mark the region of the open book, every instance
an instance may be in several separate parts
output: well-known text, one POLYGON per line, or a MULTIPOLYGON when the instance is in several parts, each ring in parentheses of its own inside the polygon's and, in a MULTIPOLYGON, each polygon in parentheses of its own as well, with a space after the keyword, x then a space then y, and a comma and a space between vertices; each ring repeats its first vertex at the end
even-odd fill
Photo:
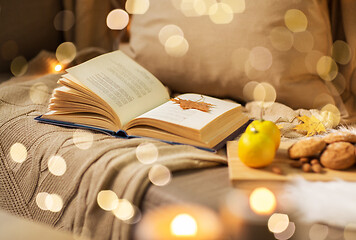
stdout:
POLYGON ((155 138, 165 141, 186 144, 212 149, 220 147, 229 137, 233 137, 247 123, 248 119, 242 112, 242 108, 240 104, 198 94, 183 94, 174 99, 170 99, 169 93, 160 81, 149 72, 122 52, 118 50, 92 59, 86 62, 66 70, 66 74, 58 81, 61 86, 55 89, 51 98, 47 113, 35 118, 39 121, 54 124, 100 130, 115 136, 126 137, 135 136, 155 138), (204 111, 190 108, 184 110, 178 102, 184 100, 204 105, 210 108, 204 111))

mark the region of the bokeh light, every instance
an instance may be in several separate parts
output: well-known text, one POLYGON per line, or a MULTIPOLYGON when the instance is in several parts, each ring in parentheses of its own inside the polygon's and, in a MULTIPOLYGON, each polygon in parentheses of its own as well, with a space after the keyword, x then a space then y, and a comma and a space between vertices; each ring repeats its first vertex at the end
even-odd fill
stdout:
POLYGON ((271 213, 275 210, 276 206, 276 200, 275 196, 269 189, 262 187, 253 190, 253 191, 250 195, 249 201, 251 209, 257 214, 266 215, 271 213))
POLYGON ((24 75, 27 72, 28 68, 28 63, 24 56, 19 56, 15 58, 14 58, 11 63, 10 69, 13 75, 17 77, 24 75))
POLYGON ((10 149, 10 155, 12 160, 18 163, 22 163, 23 162, 27 159, 28 153, 26 148, 23 144, 16 142, 18 143, 13 144, 10 149))
POLYGON ((75 45, 71 42, 63 42, 57 47, 56 52, 56 57, 58 61, 62 64, 68 64, 74 60, 76 56, 77 52, 75 45))
POLYGON ((206 13, 207 9, 206 8, 205 2, 202 0, 182 0, 180 5, 180 9, 185 16, 187 17, 191 17, 200 16, 206 13))
POLYGON ((276 233, 281 233, 286 230, 290 222, 289 223, 289 219, 288 215, 279 213, 275 213, 271 215, 268 221, 268 228, 271 232, 276 233))
POLYGON ((83 150, 89 149, 92 146, 94 137, 92 133, 87 131, 82 131, 84 130, 77 129, 73 134, 73 141, 76 147, 83 150))
POLYGON ((47 103, 49 95, 49 89, 46 84, 45 84, 41 82, 38 82, 34 84, 30 87, 29 94, 31 101, 35 104, 43 104, 47 103))
POLYGON ((48 210, 48 209, 45 202, 47 197, 49 194, 46 192, 41 192, 37 194, 36 199, 36 203, 38 207, 42 210, 48 210))
POLYGON ((265 71, 269 69, 271 67, 272 63, 272 55, 269 49, 266 48, 261 46, 257 46, 257 47, 252 48, 249 55, 249 59, 251 66, 257 70, 261 71, 265 71))
POLYGON ((245 70, 245 64, 248 60, 250 51, 246 48, 239 48, 234 50, 233 51, 231 57, 233 68, 240 72, 244 72, 245 70))
POLYGON ((170 225, 170 228, 173 235, 178 236, 195 236, 197 233, 197 224, 195 219, 190 215, 185 213, 182 213, 175 216, 170 225))
POLYGON ((63 201, 61 197, 59 195, 55 194, 48 194, 45 199, 45 204, 47 209, 52 212, 59 212, 63 207, 63 201))
POLYGON ((230 23, 233 19, 233 17, 234 17, 232 8, 228 5, 224 3, 220 2, 212 5, 209 9, 209 16, 212 22, 216 24, 226 24, 230 23))
POLYGON ((296 50, 300 52, 305 53, 312 51, 312 50, 314 46, 314 38, 312 34, 308 31, 306 29, 306 31, 294 33, 294 39, 293 46, 296 50))
POLYGON ((101 208, 106 211, 111 211, 117 208, 119 204, 119 200, 115 192, 114 192, 110 190, 103 190, 99 192, 97 196, 97 202, 100 208, 101 208))
POLYGON ((123 29, 128 25, 129 21, 129 16, 127 12, 121 9, 115 9, 111 11, 107 16, 106 22, 108 27, 113 30, 121 30, 123 29))
POLYGON ((9 61, 15 58, 18 54, 19 49, 17 44, 16 42, 12 40, 9 40, 5 42, 1 45, 1 54, 2 58, 9 61))
POLYGON ((134 217, 135 211, 134 207, 133 206, 128 200, 124 199, 119 199, 118 204, 118 206, 112 211, 115 216, 116 217, 121 220, 126 221, 134 217))
POLYGON ((149 178, 152 183, 157 186, 163 186, 168 184, 171 180, 171 173, 169 169, 166 166, 158 164, 152 167, 149 172, 148 175, 149 178))
POLYGON ((349 223, 345 226, 344 231, 344 239, 347 240, 355 240, 356 238, 356 223, 349 223))
POLYGON ((324 121, 323 122, 326 128, 332 128, 336 126, 340 123, 341 119, 341 114, 339 110, 335 105, 331 104, 326 104, 321 110, 321 116, 322 116, 324 121))
POLYGON ((279 26, 272 29, 269 35, 269 39, 271 43, 274 48, 280 51, 286 51, 290 50, 293 45, 294 40, 293 35, 286 27, 279 26))
POLYGON ((58 65, 55 65, 54 69, 56 72, 60 72, 62 69, 63 68, 61 64, 56 64, 58 65))
POLYGON ((275 238, 279 240, 286 240, 291 238, 294 234, 296 229, 295 224, 294 222, 289 222, 289 224, 285 230, 279 233, 274 233, 275 238))
POLYGON ((316 67, 319 60, 323 55, 320 51, 314 50, 310 51, 312 52, 308 52, 305 58, 305 65, 309 73, 316 74, 317 74, 317 72, 316 67))
POLYGON ((337 63, 344 64, 348 64, 350 61, 352 57, 352 53, 351 48, 347 43, 341 40, 338 40, 334 42, 332 46, 332 57, 337 63))
POLYGON ((328 226, 320 224, 313 224, 309 230, 309 236, 310 240, 323 240, 327 238, 329 230, 328 226))
POLYGON ((340 95, 345 91, 347 83, 346 84, 346 80, 344 76, 342 75, 344 74, 338 73, 334 80, 333 79, 332 83, 336 90, 336 91, 335 95, 333 91, 333 93, 335 96, 339 96, 340 95))
POLYGON ((306 16, 301 10, 295 9, 290 9, 285 13, 284 20, 285 24, 290 31, 295 32, 301 32, 306 30, 308 23, 307 17, 306 16))
POLYGON ((329 94, 327 93, 323 93, 316 95, 313 102, 313 108, 316 109, 322 109, 325 105, 330 104, 335 104, 334 98, 329 94))
MULTIPOLYGON (((131 205, 133 209, 133 214, 129 214, 131 215, 133 215, 128 219, 122 221, 125 221, 125 223, 130 224, 137 224, 142 218, 142 214, 139 208, 132 204, 131 205)), ((130 215, 128 214, 127 214, 128 217, 130 215)))
POLYGON ((274 103, 277 97, 275 88, 269 83, 265 82, 263 82, 256 85, 253 91, 253 97, 254 101, 259 101, 264 103, 262 104, 266 104, 270 105, 274 103))
POLYGON ((165 26, 159 31, 159 35, 158 35, 160 43, 163 45, 165 45, 166 41, 171 37, 175 35, 181 36, 184 37, 184 34, 181 28, 176 25, 172 24, 170 24, 165 26))
POLYGON ((67 166, 66 162, 61 156, 55 155, 56 156, 52 156, 48 161, 48 168, 51 173, 56 176, 61 176, 66 172, 67 166))
POLYGON ((54 26, 57 31, 67 31, 71 29, 74 25, 75 21, 75 17, 72 11, 68 10, 63 10, 56 14, 55 18, 54 19, 54 26))
POLYGON ((164 47, 167 54, 173 57, 181 57, 185 55, 188 51, 189 49, 189 45, 186 39, 183 37, 179 35, 174 35, 170 37, 169 37, 165 43, 164 47))
POLYGON ((224 3, 231 7, 231 8, 234 14, 235 13, 240 13, 244 12, 246 7, 245 4, 245 0, 221 0, 220 2, 224 3))
POLYGON ((146 13, 149 8, 150 3, 149 0, 127 0, 125 4, 125 8, 128 13, 133 14, 142 14, 146 13))
POLYGON ((255 68, 251 65, 251 62, 249 58, 245 63, 245 65, 244 67, 246 76, 251 80, 259 79, 264 77, 264 75, 265 75, 263 71, 260 71, 255 68))
POLYGON ((243 89, 243 95, 244 99, 246 102, 251 101, 255 100, 254 99, 254 91, 256 87, 259 83, 255 81, 248 81, 250 82, 246 83, 243 89))
POLYGON ((158 153, 158 148, 152 143, 141 143, 136 149, 136 156, 139 161, 144 164, 151 164, 158 160, 159 152, 158 153))
POLYGON ((323 56, 318 60, 316 68, 318 74, 323 80, 327 81, 331 81, 337 76, 338 72, 338 67, 336 63, 331 57, 327 56, 323 56))

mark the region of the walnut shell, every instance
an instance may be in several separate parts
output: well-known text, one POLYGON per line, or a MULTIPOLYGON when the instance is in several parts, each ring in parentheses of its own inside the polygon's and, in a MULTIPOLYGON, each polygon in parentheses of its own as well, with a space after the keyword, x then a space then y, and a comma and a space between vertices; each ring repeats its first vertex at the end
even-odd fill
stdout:
POLYGON ((298 159, 304 157, 308 157, 317 156, 322 152, 326 145, 325 141, 322 139, 318 137, 313 137, 315 138, 310 138, 301 140, 292 145, 288 150, 288 154, 291 159, 298 159))
POLYGON ((349 168, 354 164, 355 164, 355 148, 351 143, 345 142, 336 142, 328 145, 325 150, 322 154, 320 158, 320 161, 324 167, 336 170, 341 170, 349 168))

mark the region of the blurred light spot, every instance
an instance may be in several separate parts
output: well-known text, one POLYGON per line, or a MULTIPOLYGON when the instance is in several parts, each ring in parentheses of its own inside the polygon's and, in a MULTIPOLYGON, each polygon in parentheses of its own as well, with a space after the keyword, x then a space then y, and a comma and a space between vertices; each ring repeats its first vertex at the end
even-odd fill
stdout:
POLYGON ((323 80, 327 81, 331 81, 335 78, 338 73, 338 67, 336 63, 331 57, 327 56, 323 56, 318 61, 316 69, 318 74, 323 80))
POLYGON ((222 0, 219 2, 224 3, 231 7, 231 8, 234 14, 235 13, 241 13, 245 11, 245 0, 222 0))
POLYGON ((339 110, 335 105, 331 104, 326 104, 321 110, 321 115, 323 118, 323 122, 326 127, 333 128, 337 126, 340 122, 341 118, 341 114, 339 110))
POLYGON ((235 69, 240 72, 244 72, 245 70, 245 66, 247 59, 248 61, 250 51, 246 48, 237 48, 239 49, 235 49, 232 53, 231 59, 233 67, 233 69, 235 69))
POLYGON ((200 0, 182 0, 181 3, 180 9, 185 16, 188 17, 200 16, 204 14, 206 11, 206 9, 205 2, 200 0))
POLYGON ((54 69, 57 73, 58 72, 62 70, 62 65, 61 64, 57 64, 54 69))
POLYGON ((289 239, 294 235, 296 227, 295 229, 295 223, 293 222, 289 222, 289 224, 286 229, 282 232, 278 233, 274 233, 275 238, 279 240, 285 240, 289 239))
POLYGON ((144 164, 150 164, 155 162, 158 158, 158 150, 156 146, 154 144, 150 143, 141 143, 136 149, 136 156, 139 161, 144 164))
POLYGON ((352 57, 351 49, 349 45, 345 42, 341 40, 338 40, 334 42, 332 48, 332 58, 337 62, 341 64, 348 64, 352 57))
POLYGON ((171 0, 172 4, 177 10, 181 10, 181 6, 182 0, 171 0))
POLYGON ((318 60, 324 55, 320 52, 315 50, 311 50, 313 51, 307 53, 305 60, 305 65, 308 71, 309 72, 313 74, 317 74, 316 65, 317 67, 318 60))
POLYGON ((62 64, 67 64, 73 61, 76 56, 77 53, 75 45, 71 42, 64 42, 59 45, 56 50, 56 57, 58 61, 62 64))
POLYGON ((332 83, 336 90, 336 91, 335 95, 333 92, 334 96, 338 96, 342 94, 345 91, 346 87, 346 81, 344 76, 340 73, 338 73, 334 80, 333 79, 332 83))
POLYGON ((230 23, 233 19, 233 12, 230 6, 224 3, 219 2, 212 5, 209 9, 209 16, 213 23, 214 22, 216 24, 226 24, 230 23))
POLYGON ((18 162, 16 163, 21 163, 25 161, 27 157, 28 153, 26 148, 23 144, 19 143, 16 143, 12 145, 10 149, 10 155, 13 161, 18 162))
POLYGON ((280 233, 286 230, 289 224, 289 218, 287 214, 273 213, 275 214, 271 215, 268 221, 268 227, 271 232, 276 233, 280 233))
POLYGON ((173 57, 180 57, 184 56, 187 52, 189 48, 189 45, 186 39, 183 37, 179 35, 176 35, 169 37, 165 43, 164 47, 167 54, 173 57))
POLYGON ((135 211, 133 206, 128 200, 124 199, 119 199, 118 205, 113 211, 114 215, 119 219, 125 221, 129 220, 130 219, 134 216, 135 211))
POLYGON ((294 38, 293 40, 293 35, 287 28, 283 27, 276 27, 272 29, 269 36, 269 39, 274 48, 281 51, 286 51, 290 50, 293 44, 294 38))
POLYGON ((46 211, 47 209, 48 211, 48 209, 45 202, 47 197, 49 194, 45 192, 41 192, 37 194, 36 199, 36 203, 39 208, 46 211))
POLYGON ((27 72, 28 66, 27 60, 22 56, 18 56, 12 60, 10 68, 13 75, 17 77, 24 75, 27 72))
POLYGON ((61 197, 59 195, 55 194, 49 194, 46 196, 45 203, 46 207, 49 211, 54 212, 59 212, 63 207, 63 201, 61 197))
POLYGON ((127 0, 125 6, 126 11, 131 14, 142 14, 146 13, 149 8, 150 3, 149 0, 127 0))
POLYGON ((200 16, 208 13, 208 9, 206 5, 206 2, 203 0, 194 0, 193 8, 197 15, 200 16))
POLYGON ((320 109, 326 105, 329 104, 333 104, 335 103, 334 98, 330 95, 326 93, 322 93, 316 96, 315 97, 313 103, 313 108, 316 109, 320 109))
POLYGON ((158 36, 159 38, 160 43, 163 45, 165 45, 166 41, 171 37, 175 35, 177 35, 183 37, 184 37, 184 34, 181 28, 176 25, 171 24, 163 27, 160 31, 158 36))
POLYGON ((4 60, 8 60, 9 61, 15 58, 18 54, 18 46, 16 42, 12 40, 11 40, 4 42, 1 46, 1 56, 2 56, 4 60))
POLYGON ((266 82, 261 82, 263 83, 259 83, 255 88, 253 92, 253 97, 255 101, 259 101, 264 103, 265 104, 270 104, 270 105, 274 103, 276 99, 276 92, 274 87, 270 84, 266 82))
POLYGON ((313 224, 310 229, 309 232, 309 236, 310 240, 325 240, 328 235, 329 230, 327 226, 325 225, 317 224, 313 224))
POLYGON ((169 169, 165 166, 161 165, 154 165, 150 170, 148 176, 150 180, 154 185, 161 186, 167 185, 171 180, 171 173, 169 169))
POLYGON ((303 31, 305 32, 300 32, 294 33, 294 40, 293 47, 298 51, 304 53, 312 51, 312 50, 314 46, 314 38, 312 34, 308 31, 303 31))
POLYGON ((75 21, 75 17, 72 11, 67 10, 63 10, 56 14, 56 15, 54 19, 54 26, 56 30, 61 31, 67 31, 71 29, 74 25, 75 21))
POLYGON ((175 236, 195 236, 197 233, 197 223, 195 219, 190 215, 185 213, 183 213, 176 216, 175 216, 170 225, 171 233, 175 236))
POLYGON ((135 224, 139 222, 142 218, 142 214, 139 208, 131 204, 132 208, 133 206, 133 212, 134 210, 132 217, 128 218, 130 219, 125 220, 124 219, 125 223, 130 224, 135 224))
POLYGON ((121 30, 125 28, 128 25, 129 21, 129 16, 127 12, 121 9, 114 9, 116 10, 112 10, 107 16, 106 22, 108 27, 111 29, 116 30, 121 30))
POLYGON ((49 91, 48 86, 41 82, 36 82, 38 83, 33 84, 30 89, 29 92, 30 98, 33 103, 38 104, 43 104, 47 102, 49 95, 49 91))
POLYGON ((262 77, 264 76, 264 72, 262 71, 256 70, 251 64, 251 62, 249 58, 245 63, 245 73, 247 77, 251 80, 257 79, 262 77))
POLYGON ((244 86, 243 90, 243 94, 245 101, 250 102, 248 101, 253 101, 254 99, 254 91, 256 87, 259 83, 255 81, 251 81, 249 82, 244 86))
POLYGON ((82 150, 88 149, 92 146, 94 137, 92 133, 85 131, 84 131, 77 129, 73 134, 73 141, 77 148, 78 147, 80 149, 84 149, 82 150))
POLYGON ((115 192, 114 192, 110 190, 103 190, 99 192, 97 196, 97 202, 100 208, 101 207, 103 210, 107 211, 111 211, 117 208, 119 204, 119 200, 115 192))
POLYGON ((53 156, 49 159, 48 164, 48 168, 51 173, 56 176, 61 176, 66 172, 67 166, 65 160, 60 156, 53 156))
POLYGON ((250 196, 250 201, 249 199, 250 206, 253 211, 258 214, 269 214, 273 212, 275 210, 276 206, 276 199, 274 195, 269 189, 262 187, 254 189, 250 196))
POLYGON ((346 225, 344 229, 344 239, 347 240, 355 240, 356 238, 356 223, 350 223, 346 225))
POLYGON ((271 67, 272 63, 272 55, 270 51, 266 48, 264 47, 259 46, 255 47, 250 51, 249 60, 251 64, 251 66, 257 70, 261 71, 265 71, 269 69, 271 67))
POLYGON ((284 18, 285 24, 288 28, 290 30, 293 32, 301 32, 306 30, 308 23, 308 21, 306 15, 301 11, 297 9, 289 9, 285 14, 284 18))

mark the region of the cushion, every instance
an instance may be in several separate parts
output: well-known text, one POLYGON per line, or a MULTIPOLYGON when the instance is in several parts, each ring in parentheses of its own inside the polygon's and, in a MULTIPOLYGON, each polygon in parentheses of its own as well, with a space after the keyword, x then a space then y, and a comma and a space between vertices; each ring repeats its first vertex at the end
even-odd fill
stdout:
POLYGON ((332 84, 327 84, 318 74, 318 70, 324 79, 332 78, 335 73, 335 69, 326 56, 330 54, 332 41, 326 1, 285 1, 281 0, 275 1, 258 0, 254 1, 240 1, 223 0, 218 5, 215 1, 165 0, 151 1, 148 11, 144 14, 133 16, 130 27, 130 42, 126 47, 122 45, 121 49, 150 71, 160 80, 174 91, 183 92, 196 92, 213 96, 230 98, 240 101, 247 101, 254 100, 248 90, 245 86, 252 86, 258 82, 266 82, 272 85, 276 91, 277 100, 294 108, 313 108, 322 106, 327 103, 336 103, 330 91, 332 84), (324 56, 326 67, 321 64, 317 70, 318 60, 324 56), (180 46, 179 50, 174 46, 180 46), (209 9, 212 14, 208 15, 209 9))

